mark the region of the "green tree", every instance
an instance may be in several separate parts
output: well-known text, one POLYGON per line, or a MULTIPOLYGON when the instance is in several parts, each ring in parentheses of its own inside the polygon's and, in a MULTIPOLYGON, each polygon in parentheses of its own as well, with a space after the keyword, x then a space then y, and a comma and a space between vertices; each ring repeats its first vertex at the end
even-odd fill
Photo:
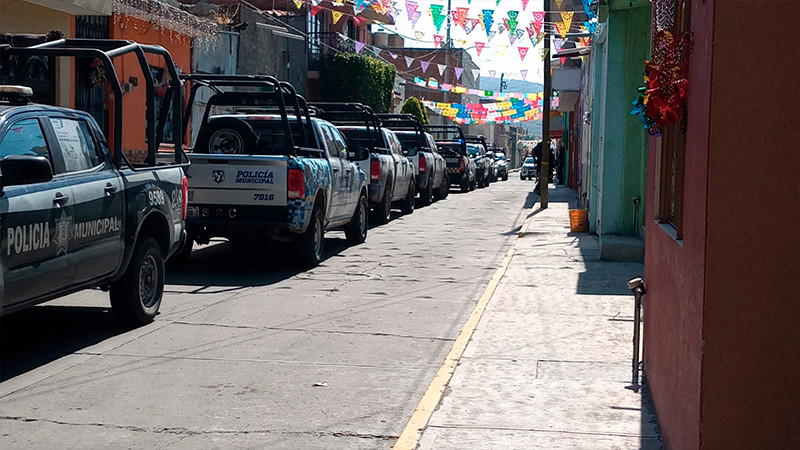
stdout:
POLYGON ((338 102, 358 102, 371 106, 376 113, 389 112, 392 108, 393 92, 396 73, 395 66, 364 55, 352 53, 338 53, 327 60, 321 72, 321 96, 323 101, 338 102))
POLYGON ((426 109, 420 99, 413 97, 409 97, 403 104, 401 109, 401 113, 406 113, 411 114, 419 118, 423 124, 429 124, 430 122, 426 109))

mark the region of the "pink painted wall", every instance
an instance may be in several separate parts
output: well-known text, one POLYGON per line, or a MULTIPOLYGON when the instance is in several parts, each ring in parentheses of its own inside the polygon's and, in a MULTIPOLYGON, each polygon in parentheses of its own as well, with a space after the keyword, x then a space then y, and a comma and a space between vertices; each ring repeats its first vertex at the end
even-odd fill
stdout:
POLYGON ((702 336, 705 276, 708 146, 710 132, 709 125, 712 73, 713 11, 715 0, 708 0, 704 3, 695 0, 692 12, 692 30, 694 34, 694 49, 690 65, 690 90, 685 165, 683 242, 677 242, 654 220, 657 201, 655 197, 657 152, 656 140, 651 139, 648 156, 648 191, 647 206, 649 219, 646 224, 645 279, 648 292, 645 302, 645 319, 643 347, 646 373, 665 443, 671 449, 698 449, 700 438, 702 336))
MULTIPOLYGON (((800 9, 788 1, 779 2, 780 14, 753 14, 738 2, 694 1, 692 16, 694 47, 690 69, 690 93, 687 135, 683 242, 676 242, 653 219, 647 223, 645 269, 648 292, 645 304, 644 356, 647 375, 666 446, 671 449, 709 449, 800 448, 800 234, 800 112, 796 57, 789 31, 800 19, 800 9)), ((648 188, 648 216, 654 216, 657 153, 655 140, 649 147, 648 188)))

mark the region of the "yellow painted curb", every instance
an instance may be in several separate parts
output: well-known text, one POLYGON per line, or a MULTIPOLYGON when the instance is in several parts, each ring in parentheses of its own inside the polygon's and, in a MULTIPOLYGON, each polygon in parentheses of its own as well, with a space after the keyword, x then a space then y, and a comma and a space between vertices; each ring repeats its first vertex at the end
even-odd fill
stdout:
MULTIPOLYGON (((442 364, 421 399, 393 448, 397 450, 414 450, 418 444, 421 433, 427 425, 433 413, 437 407, 472 336, 480 320, 500 281, 504 275, 515 252, 516 246, 516 241, 508 251, 486 287, 482 295, 465 323, 442 364)), ((527 218, 526 223, 531 219, 527 218)))

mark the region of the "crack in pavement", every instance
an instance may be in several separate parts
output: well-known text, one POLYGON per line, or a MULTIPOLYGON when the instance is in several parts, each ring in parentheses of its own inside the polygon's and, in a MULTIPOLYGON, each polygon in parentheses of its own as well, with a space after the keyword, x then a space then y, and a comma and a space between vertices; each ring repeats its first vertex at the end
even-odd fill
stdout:
POLYGON ((349 431, 296 431, 263 429, 257 430, 193 430, 182 427, 166 427, 158 428, 111 424, 96 422, 84 423, 68 422, 58 420, 17 416, 0 416, 0 420, 24 422, 41 422, 69 426, 88 426, 158 434, 190 435, 209 435, 220 434, 224 435, 241 434, 263 434, 286 435, 306 435, 318 437, 349 437, 365 439, 390 440, 395 440, 400 436, 360 433, 349 431))
POLYGON ((204 322, 197 322, 181 321, 179 320, 171 322, 175 324, 198 326, 208 326, 226 328, 242 329, 265 330, 277 331, 300 332, 331 334, 356 335, 362 335, 411 339, 452 342, 455 338, 448 338, 408 335, 380 332, 349 331, 341 330, 316 330, 300 328, 279 327, 265 326, 237 325, 219 324, 204 322))

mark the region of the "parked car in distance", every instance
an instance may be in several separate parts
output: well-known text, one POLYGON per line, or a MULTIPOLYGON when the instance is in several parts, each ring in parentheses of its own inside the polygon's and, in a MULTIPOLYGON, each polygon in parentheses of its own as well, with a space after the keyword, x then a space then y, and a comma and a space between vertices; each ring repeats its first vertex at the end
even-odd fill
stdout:
POLYGON ((410 157, 405 155, 397 135, 392 131, 382 126, 380 120, 370 107, 359 103, 311 103, 312 109, 315 115, 331 122, 342 132, 351 148, 355 148, 364 154, 363 159, 358 160, 358 164, 368 177, 368 201, 371 212, 371 221, 380 224, 388 223, 391 218, 391 209, 397 205, 405 215, 413 213, 415 206, 416 188, 415 183, 416 177, 413 164, 410 157))
POLYGON ((536 167, 535 162, 533 157, 529 156, 530 157, 526 157, 520 170, 520 176, 523 181, 527 179, 531 180, 536 178, 536 167))
POLYGON ((343 228, 349 243, 354 246, 365 241, 367 233, 367 179, 355 161, 365 158, 357 149, 350 148, 337 128, 327 121, 310 117, 305 100, 295 92, 291 85, 268 76, 214 75, 195 74, 182 76, 193 84, 187 111, 191 111, 198 88, 208 88, 215 92, 208 100, 202 118, 195 121, 200 127, 191 157, 192 165, 189 169, 189 201, 187 225, 191 240, 185 251, 191 251, 191 242, 206 243, 215 236, 242 241, 265 239, 288 244, 303 266, 312 267, 320 263, 324 250, 324 235, 327 230, 343 228), (246 91, 224 91, 242 87, 261 89, 246 91), (219 109, 234 113, 212 114, 219 109))
MULTIPOLYGON (((183 170, 185 160, 178 137, 174 153, 175 163, 156 166, 157 142, 148 142, 145 164, 132 164, 123 154, 121 125, 112 129, 113 152, 101 129, 90 114, 82 111, 30 103, 32 88, 19 86, 0 86, 0 222, 3 247, 0 251, 0 316, 85 289, 98 287, 109 291, 113 314, 120 322, 130 325, 143 325, 153 320, 161 305, 165 278, 164 263, 180 246, 184 237, 187 185, 183 170)), ((11 55, 40 57, 59 56, 76 57, 89 50, 100 53, 90 42, 69 40, 47 49, 23 48, 0 49, 0 60, 11 55)), ((142 49, 129 41, 103 41, 103 55, 111 61, 110 51, 115 50, 119 56, 142 49)), ((114 98, 115 120, 123 121, 121 98, 114 98)), ((172 70, 169 82, 172 87, 180 86, 176 71, 172 70)), ((152 47, 144 53, 163 52, 169 65, 168 53, 159 47, 152 47)), ((165 106, 180 100, 178 96, 165 96, 165 106)), ((151 122, 146 131, 156 136, 156 124, 151 122)), ((170 123, 180 129, 180 113, 170 123)))
POLYGON ((445 198, 449 194, 450 182, 446 174, 446 164, 444 158, 440 154, 432 136, 424 131, 423 124, 417 117, 410 114, 377 114, 381 121, 383 127, 391 129, 396 133, 402 144, 404 154, 410 157, 415 167, 416 188, 421 204, 428 205, 433 201, 445 198))
POLYGON ((502 179, 504 181, 508 181, 508 163, 504 153, 496 153, 494 154, 497 164, 497 175, 498 179, 502 179))
POLYGON ((467 143, 466 145, 469 157, 475 162, 476 172, 476 183, 478 188, 481 188, 489 186, 491 173, 491 165, 486 155, 484 147, 480 144, 472 143, 467 143))

